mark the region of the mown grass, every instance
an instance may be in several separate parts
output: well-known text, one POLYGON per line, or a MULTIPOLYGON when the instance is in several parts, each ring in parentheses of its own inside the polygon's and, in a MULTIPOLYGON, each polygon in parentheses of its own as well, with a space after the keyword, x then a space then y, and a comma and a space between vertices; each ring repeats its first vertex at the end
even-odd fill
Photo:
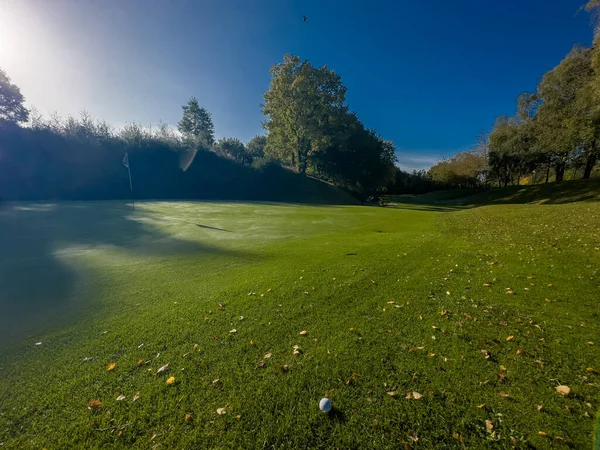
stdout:
POLYGON ((408 208, 337 207, 261 204, 182 203, 143 203, 133 212, 116 203, 81 203, 50 205, 11 205, 1 213, 0 260, 3 344, 0 354, 0 441, 4 448, 364 448, 590 448, 600 399, 600 306, 600 203, 582 202, 553 205, 504 205, 446 211, 408 208), (322 396, 331 397, 335 410, 327 416, 317 409, 322 396), (568 384, 572 393, 563 397, 554 388, 568 384), (91 400, 102 401, 101 407, 87 409, 91 400))

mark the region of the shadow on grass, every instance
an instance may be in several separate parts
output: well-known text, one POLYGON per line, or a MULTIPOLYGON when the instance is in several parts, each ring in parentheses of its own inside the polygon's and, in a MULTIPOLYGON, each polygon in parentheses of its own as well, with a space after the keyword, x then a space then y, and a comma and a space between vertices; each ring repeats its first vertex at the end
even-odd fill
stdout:
POLYGON ((76 310, 85 304, 85 295, 79 285, 95 285, 94 275, 68 263, 65 259, 75 254, 104 249, 119 248, 131 253, 146 256, 212 255, 241 256, 246 254, 201 243, 182 240, 167 235, 154 226, 153 216, 146 212, 132 211, 127 206, 116 203, 89 202, 85 203, 31 204, 6 205, 0 212, 0 312, 0 337, 13 336, 35 331, 64 321, 76 310))
POLYGON ((225 232, 232 233, 232 231, 215 227, 208 226, 199 224, 196 224, 196 226, 201 228, 206 229, 220 231, 225 232))
POLYGON ((450 212, 490 205, 513 204, 540 204, 545 205, 564 204, 578 202, 600 202, 600 178, 591 180, 581 180, 525 186, 512 186, 481 191, 467 190, 457 190, 439 191, 419 196, 390 196, 384 199, 388 201, 386 206, 399 209, 446 212, 450 212))

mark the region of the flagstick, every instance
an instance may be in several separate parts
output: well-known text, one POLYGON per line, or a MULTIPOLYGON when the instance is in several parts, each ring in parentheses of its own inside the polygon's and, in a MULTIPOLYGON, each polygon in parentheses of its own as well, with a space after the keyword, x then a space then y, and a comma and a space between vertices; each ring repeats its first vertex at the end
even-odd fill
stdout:
POLYGON ((130 167, 130 165, 129 162, 127 166, 128 170, 129 178, 131 195, 132 197, 132 209, 135 210, 135 199, 133 194, 132 181, 130 167))

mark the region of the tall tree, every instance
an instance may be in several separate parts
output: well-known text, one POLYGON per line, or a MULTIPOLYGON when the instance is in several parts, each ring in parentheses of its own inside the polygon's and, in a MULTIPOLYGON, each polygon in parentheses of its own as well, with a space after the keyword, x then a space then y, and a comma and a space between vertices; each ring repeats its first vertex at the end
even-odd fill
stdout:
POLYGON ((537 111, 536 117, 537 127, 537 138, 554 163, 556 175, 556 181, 563 181, 565 167, 569 161, 573 151, 585 144, 590 137, 589 132, 580 126, 587 121, 582 102, 577 101, 590 83, 593 75, 591 49, 575 47, 557 67, 545 74, 538 87, 539 96, 542 102, 537 111))
POLYGON ((0 68, 0 121, 5 121, 13 123, 18 123, 27 122, 29 114, 29 111, 24 106, 24 98, 20 91, 19 87, 12 83, 6 72, 0 68))
POLYGON ((183 116, 181 120, 178 124, 178 129, 186 138, 191 139, 197 143, 206 147, 211 148, 215 141, 214 136, 214 128, 211 115, 205 108, 200 106, 198 100, 193 96, 186 105, 182 106, 183 112, 183 116))
POLYGON ((344 105, 346 89, 342 84, 341 77, 327 67, 315 68, 307 61, 302 61, 299 57, 292 55, 285 55, 282 63, 275 64, 270 70, 272 77, 268 91, 264 95, 263 114, 267 116, 264 126, 270 135, 266 151, 288 160, 301 174, 305 173, 314 147, 323 136, 323 131, 330 119, 346 109, 344 105))

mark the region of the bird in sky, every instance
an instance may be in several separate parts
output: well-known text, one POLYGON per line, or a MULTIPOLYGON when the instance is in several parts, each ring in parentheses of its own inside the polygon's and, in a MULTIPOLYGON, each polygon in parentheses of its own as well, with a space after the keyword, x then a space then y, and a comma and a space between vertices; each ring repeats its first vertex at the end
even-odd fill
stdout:
POLYGON ((303 21, 305 22, 309 21, 308 20, 307 16, 303 16, 303 21))

